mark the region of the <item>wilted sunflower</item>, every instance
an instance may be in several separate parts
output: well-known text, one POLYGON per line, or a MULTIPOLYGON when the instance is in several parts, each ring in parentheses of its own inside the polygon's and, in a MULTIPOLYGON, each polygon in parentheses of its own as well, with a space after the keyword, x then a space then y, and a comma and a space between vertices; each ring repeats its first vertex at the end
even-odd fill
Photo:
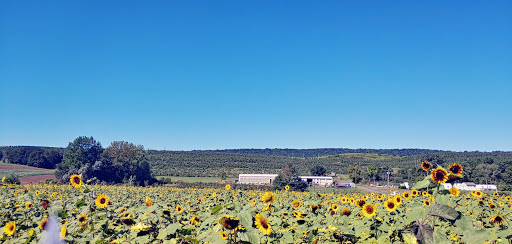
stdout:
POLYGON ((270 235, 271 231, 271 226, 264 216, 258 213, 255 217, 255 219, 254 223, 256 227, 257 228, 263 233, 266 235, 270 235))
POLYGON ((9 236, 13 235, 16 229, 16 225, 15 222, 9 222, 5 225, 4 229, 4 233, 8 236, 9 236))
POLYGON ((237 228, 239 224, 239 220, 237 217, 228 215, 224 215, 219 221, 220 224, 225 228, 231 230, 237 228))
POLYGON ((177 205, 176 207, 176 211, 179 213, 177 214, 181 214, 184 210, 182 206, 181 205, 177 205))
POLYGON ((197 226, 199 226, 199 222, 200 220, 198 216, 194 216, 190 219, 191 220, 189 221, 197 226))
POLYGON ((495 216, 491 217, 492 222, 495 224, 501 225, 505 222, 506 222, 504 218, 501 215, 497 214, 495 216))
POLYGON ((106 207, 108 205, 109 197, 103 194, 99 194, 96 199, 95 202, 96 206, 101 209, 106 207))
POLYGON ((80 175, 74 174, 72 175, 71 175, 70 179, 70 183, 76 188, 77 188, 81 187, 82 183, 82 181, 80 175))
POLYGON ((441 167, 437 167, 439 168, 432 170, 431 177, 432 181, 436 182, 437 183, 445 183, 448 179, 448 174, 446 170, 441 167))
POLYGON ((275 199, 274 194, 271 192, 265 192, 265 193, 262 197, 262 202, 266 203, 269 202, 273 202, 275 199))
POLYGON ((427 161, 423 161, 421 165, 422 169, 425 171, 427 171, 431 169, 432 167, 431 163, 427 161))
POLYGON ((451 173, 457 175, 461 175, 463 171, 463 167, 459 164, 455 163, 451 165, 448 169, 451 173))
POLYGON ((34 205, 29 201, 25 203, 26 210, 27 209, 29 209, 34 205))
POLYGON ((124 224, 129 226, 133 226, 131 225, 135 224, 135 222, 133 218, 129 217, 121 217, 120 221, 124 224))
POLYGON ((456 196, 457 198, 460 194, 460 190, 454 187, 451 187, 449 190, 451 196, 456 196))
POLYGON ((318 206, 313 204, 310 205, 310 210, 311 212, 315 212, 318 208, 318 206))
POLYGON ((342 208, 341 215, 343 216, 346 215, 344 216, 348 216, 352 213, 351 212, 348 208, 344 208, 343 210, 342 208))
POLYGON ((294 200, 291 204, 294 209, 298 209, 301 205, 301 202, 300 202, 296 200, 294 200))
POLYGON ((78 220, 80 225, 83 226, 84 226, 86 221, 87 221, 87 216, 85 214, 81 214, 79 218, 76 220, 78 220))
POLYGON ((491 209, 495 209, 496 207, 496 205, 492 203, 489 203, 489 208, 491 209))
POLYGON ((369 203, 366 203, 362 208, 362 212, 365 217, 370 218, 376 213, 376 207, 373 205, 369 203))
POLYGON ((224 240, 228 239, 228 236, 225 232, 221 231, 218 233, 221 235, 221 239, 224 240))
POLYGON ((385 207, 388 212, 392 212, 396 210, 398 208, 398 204, 394 201, 396 200, 391 198, 387 200, 386 200, 384 204, 385 207))
POLYGON ((355 205, 359 207, 359 208, 363 208, 363 207, 366 203, 367 202, 363 199, 358 199, 357 201, 356 199, 355 205))

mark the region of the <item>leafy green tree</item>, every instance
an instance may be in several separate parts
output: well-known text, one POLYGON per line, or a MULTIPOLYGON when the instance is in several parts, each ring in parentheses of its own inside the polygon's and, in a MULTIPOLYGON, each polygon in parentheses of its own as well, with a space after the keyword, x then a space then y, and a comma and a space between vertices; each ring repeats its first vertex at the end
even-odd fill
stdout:
POLYGON ((371 165, 367 167, 366 170, 370 178, 374 180, 374 184, 375 184, 376 178, 376 176, 379 170, 378 169, 378 168, 372 165, 371 165))
POLYGON ((273 184, 274 189, 278 189, 280 190, 284 189, 287 184, 290 188, 290 190, 297 191, 305 191, 307 187, 307 183, 301 180, 298 175, 296 170, 293 166, 293 165, 290 164, 274 179, 273 184))
POLYGON ((310 169, 310 171, 311 175, 316 176, 324 176, 327 171, 326 170, 323 166, 317 165, 310 169))
POLYGON ((118 183, 125 182, 129 180, 136 184, 142 185, 146 183, 151 185, 156 180, 152 177, 150 167, 146 157, 147 156, 142 145, 137 146, 132 143, 121 141, 113 141, 110 146, 105 149, 101 155, 101 160, 96 162, 92 167, 94 176, 98 178, 99 180, 111 183, 118 183))
POLYGON ((48 150, 44 152, 44 156, 46 160, 48 163, 49 168, 55 168, 56 166, 57 165, 61 163, 63 158, 63 155, 56 150, 48 150))
POLYGON ((348 172, 349 176, 353 181, 355 183, 359 183, 361 181, 362 177, 361 178, 362 171, 361 167, 358 165, 354 165, 356 166, 351 166, 348 168, 348 172))
POLYGON ((73 173, 77 173, 79 169, 87 165, 91 165, 100 159, 100 156, 103 151, 101 144, 91 137, 80 136, 73 141, 69 143, 67 148, 65 149, 63 158, 62 163, 57 166, 56 176, 65 180, 73 173))
POLYGON ((42 151, 35 151, 31 153, 29 157, 28 164, 29 166, 41 168, 49 168, 50 166, 48 161, 44 156, 44 152, 42 151))

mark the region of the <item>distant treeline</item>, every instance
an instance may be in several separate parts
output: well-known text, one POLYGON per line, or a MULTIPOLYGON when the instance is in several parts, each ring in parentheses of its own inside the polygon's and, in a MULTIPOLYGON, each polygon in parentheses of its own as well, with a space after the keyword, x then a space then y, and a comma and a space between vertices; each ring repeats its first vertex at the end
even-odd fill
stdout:
POLYGON ((0 147, 0 159, 7 162, 15 164, 26 165, 41 168, 53 169, 56 168, 56 165, 61 163, 63 156, 64 148, 47 147, 33 146, 8 146, 6 147, 0 147))
POLYGON ((292 157, 317 157, 322 156, 343 154, 350 153, 358 153, 381 154, 401 156, 405 156, 418 155, 430 153, 443 152, 442 150, 420 149, 359 149, 337 148, 328 148, 306 149, 282 149, 276 148, 274 149, 268 148, 264 149, 235 149, 213 150, 194 150, 201 152, 211 152, 228 153, 247 154, 270 155, 292 157))
MULTIPOLYGON (((464 168, 464 181, 472 181, 478 183, 494 183, 502 185, 502 189, 511 189, 512 183, 512 152, 457 152, 422 149, 358 149, 326 148, 324 149, 240 149, 218 150, 181 151, 145 150, 146 154, 145 158, 151 167, 151 172, 155 176, 222 177, 220 176, 236 177, 241 173, 280 173, 287 165, 293 165, 301 175, 307 175, 314 166, 321 166, 325 168, 327 173, 349 174, 348 168, 352 166, 358 166, 361 170, 360 178, 372 181, 387 180, 388 174, 391 182, 400 182, 404 181, 415 182, 425 176, 425 172, 421 169, 420 164, 423 160, 429 161, 436 165, 447 167, 453 163, 460 163, 464 168)), ((58 154, 49 166, 51 168, 62 159, 64 148, 35 147, 0 147, 0 157, 6 162, 29 165, 34 165, 41 162, 40 158, 50 154, 58 154)))

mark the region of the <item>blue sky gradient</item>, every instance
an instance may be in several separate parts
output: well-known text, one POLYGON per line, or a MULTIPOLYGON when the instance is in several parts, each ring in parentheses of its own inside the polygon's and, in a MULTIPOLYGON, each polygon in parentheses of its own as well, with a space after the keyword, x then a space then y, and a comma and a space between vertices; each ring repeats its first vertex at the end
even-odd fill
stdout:
POLYGON ((0 145, 39 145, 63 147, 80 135, 93 136, 105 146, 116 140, 125 140, 153 149, 182 150, 240 148, 309 148, 332 147, 361 148, 424 148, 463 151, 512 150, 512 1, 506 1, 153 1, 1 1, 0 9, 0 145))

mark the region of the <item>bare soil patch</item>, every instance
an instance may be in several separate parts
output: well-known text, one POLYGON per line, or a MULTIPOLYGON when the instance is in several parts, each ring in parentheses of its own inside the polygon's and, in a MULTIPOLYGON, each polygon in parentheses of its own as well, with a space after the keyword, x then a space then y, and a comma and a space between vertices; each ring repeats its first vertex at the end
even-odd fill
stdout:
POLYGON ((48 179, 53 179, 57 180, 57 179, 54 174, 50 174, 46 175, 43 175, 31 176, 19 178, 20 182, 20 184, 30 184, 37 183, 43 180, 48 179))

